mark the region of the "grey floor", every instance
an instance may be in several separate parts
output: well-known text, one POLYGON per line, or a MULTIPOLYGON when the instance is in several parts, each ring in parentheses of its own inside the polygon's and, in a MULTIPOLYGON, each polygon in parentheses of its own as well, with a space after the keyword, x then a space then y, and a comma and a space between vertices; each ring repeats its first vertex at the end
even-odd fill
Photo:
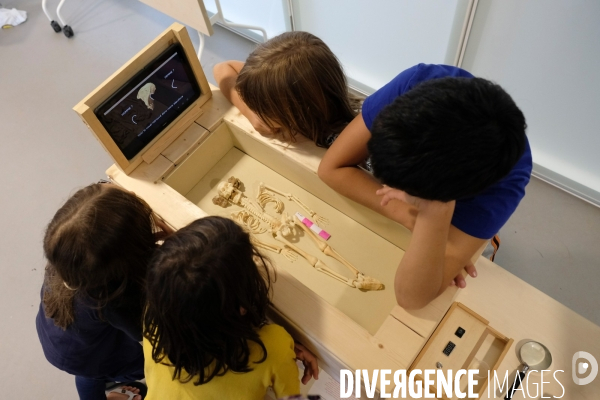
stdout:
MULTIPOLYGON (((71 108, 170 24, 172 20, 136 1, 96 0, 67 2, 63 13, 74 29, 76 36, 70 40, 52 31, 37 0, 2 0, 3 5, 29 11, 29 21, 10 30, 0 30, 0 157, 4 170, 0 177, 0 219, 3 235, 0 246, 0 386, 3 398, 76 399, 72 377, 52 367, 45 359, 38 342, 34 322, 39 304, 39 294, 44 268, 41 244, 44 228, 56 210, 74 190, 103 177, 111 161, 71 108)), ((534 178, 522 204, 501 233, 503 243, 497 261, 502 266, 592 321, 600 325, 600 295, 595 289, 600 279, 600 210, 534 178)), ((217 26, 215 35, 207 40, 202 63, 211 82, 213 64, 225 59, 244 59, 255 45, 217 26)), ((59 0, 48 1, 54 8, 59 0)))

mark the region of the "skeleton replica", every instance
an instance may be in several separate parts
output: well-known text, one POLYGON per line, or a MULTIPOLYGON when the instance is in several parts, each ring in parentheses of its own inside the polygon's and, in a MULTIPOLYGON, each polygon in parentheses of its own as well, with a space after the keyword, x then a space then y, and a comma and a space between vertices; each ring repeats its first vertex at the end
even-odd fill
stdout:
POLYGON ((326 243, 321 240, 315 233, 298 220, 291 217, 283 211, 285 204, 274 195, 277 194, 296 203, 317 221, 326 222, 328 221, 311 210, 294 195, 282 192, 261 182, 256 202, 246 196, 241 190, 242 182, 233 176, 226 181, 219 182, 217 195, 212 200, 214 204, 225 208, 230 204, 244 208, 240 211, 232 214, 233 219, 245 226, 254 234, 259 234, 269 232, 282 246, 265 243, 253 237, 253 242, 257 247, 283 255, 292 262, 300 256, 318 271, 361 291, 384 290, 384 285, 376 279, 363 274, 326 243), (322 253, 337 260, 353 273, 353 278, 348 278, 332 270, 323 261, 288 242, 285 238, 294 237, 297 233, 297 227, 300 227, 317 246, 322 253), (274 203, 275 212, 280 215, 278 219, 266 213, 264 209, 268 203, 274 203))

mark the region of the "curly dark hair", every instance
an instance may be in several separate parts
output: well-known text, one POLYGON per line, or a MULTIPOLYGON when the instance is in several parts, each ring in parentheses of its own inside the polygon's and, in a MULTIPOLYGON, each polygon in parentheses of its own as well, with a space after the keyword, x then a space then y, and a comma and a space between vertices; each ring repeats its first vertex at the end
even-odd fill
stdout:
POLYGON ((507 175, 522 156, 526 146, 526 123, 524 115, 510 96, 498 85, 481 78, 448 77, 423 82, 399 97, 380 112, 375 119, 371 131, 372 137, 368 144, 374 175, 387 185, 402 190, 411 195, 430 200, 449 201, 473 196, 481 192, 507 175))
POLYGON ((203 384, 230 371, 242 373, 251 371, 249 341, 257 343, 264 353, 258 363, 266 360, 267 352, 257 330, 266 323, 266 312, 270 304, 271 278, 268 261, 252 245, 249 234, 230 219, 219 217, 206 217, 193 222, 168 238, 156 252, 151 262, 147 279, 147 306, 144 317, 144 336, 152 346, 152 360, 174 366, 173 378, 185 383, 193 380, 195 385, 203 384))

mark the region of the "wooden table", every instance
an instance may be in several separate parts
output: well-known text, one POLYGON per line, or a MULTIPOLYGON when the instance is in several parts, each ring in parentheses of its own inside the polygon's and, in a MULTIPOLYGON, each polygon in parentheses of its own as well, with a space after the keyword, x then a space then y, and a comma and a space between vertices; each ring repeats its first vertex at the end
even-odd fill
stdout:
MULTIPOLYGON (((539 341, 549 349, 553 358, 551 371, 564 370, 555 375, 564 387, 564 399, 600 399, 600 376, 587 386, 577 386, 572 379, 572 358, 577 351, 586 351, 600 361, 600 327, 594 324, 487 259, 480 258, 476 264, 479 276, 475 279, 469 279, 466 289, 460 290, 456 299, 489 320, 490 324, 504 334, 515 339, 515 348, 528 339, 539 341)), ((516 350, 511 349, 498 369, 499 375, 509 371, 513 380, 515 371, 519 365, 516 350)), ((544 374, 544 380, 551 383, 543 385, 545 396, 561 396, 563 389, 550 374, 544 374)), ((533 382, 541 383, 540 373, 532 373, 533 382)), ((513 399, 525 398, 518 392, 513 399)), ((530 383, 531 396, 535 391, 535 387, 530 383)))
MULTIPOLYGON (((576 351, 586 351, 600 360, 600 328, 490 261, 480 257, 477 261, 478 278, 468 280, 467 288, 459 291, 452 287, 424 309, 417 311, 408 311, 396 306, 375 334, 370 334, 284 271, 280 273, 275 287, 273 319, 284 326, 318 355, 325 370, 334 377, 339 377, 339 369, 403 369, 408 368, 454 300, 459 301, 489 320, 490 326, 514 340, 516 345, 528 339, 540 341, 551 351, 553 358, 552 371, 564 370, 556 374, 565 391, 563 399, 600 399, 600 377, 587 386, 576 386, 571 377, 571 359, 576 351)), ((297 173, 299 181, 317 195, 327 196, 344 213, 365 226, 370 226, 388 240, 404 249, 410 238, 409 232, 360 206, 330 191, 315 175, 324 150, 301 138, 291 146, 285 146, 275 140, 264 138, 254 131, 249 123, 224 97, 217 88, 211 87, 214 95, 203 107, 203 113, 189 129, 150 164, 143 163, 128 176, 114 165, 106 173, 114 181, 145 199, 153 209, 175 227, 179 228, 206 214, 165 183, 172 171, 183 167, 187 157, 221 129, 230 129, 245 147, 267 146, 274 153, 260 162, 271 163, 273 170, 289 163, 291 174, 297 173)), ((507 370, 513 378, 519 363, 513 345, 498 370, 498 375, 503 377, 507 370)), ((544 374, 544 396, 561 396, 563 389, 550 374, 544 374)), ((540 386, 540 374, 533 373, 529 385, 531 395, 535 393, 534 381, 540 386)), ((518 392, 514 398, 519 399, 524 397, 518 392)))

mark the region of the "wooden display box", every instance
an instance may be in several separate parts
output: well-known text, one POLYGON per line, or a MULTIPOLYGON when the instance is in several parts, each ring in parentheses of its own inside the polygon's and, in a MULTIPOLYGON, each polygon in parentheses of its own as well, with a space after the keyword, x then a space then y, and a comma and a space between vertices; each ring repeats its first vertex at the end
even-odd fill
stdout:
MULTIPOLYGON (((455 302, 450 308, 445 316, 411 366, 410 370, 441 369, 445 371, 451 370, 455 373, 458 369, 479 369, 478 384, 474 390, 480 398, 488 384, 488 370, 491 377, 497 369, 514 341, 506 337, 489 326, 489 322, 459 302, 455 302)), ((467 377, 463 376, 461 380, 461 391, 466 393, 467 377)), ((432 394, 438 392, 434 384, 429 390, 432 394)), ((444 396, 440 398, 447 400, 448 398, 444 396)))
MULTIPOLYGON (((274 307, 272 319, 281 324, 319 356, 323 368, 337 378, 341 368, 360 369, 407 369, 427 339, 397 318, 405 310, 398 310, 393 291, 393 278, 397 264, 404 253, 399 244, 405 239, 386 224, 379 226, 377 218, 349 203, 337 205, 338 195, 321 182, 314 171, 288 157, 266 142, 231 123, 222 120, 211 132, 199 126, 191 127, 150 164, 143 164, 128 175, 114 165, 107 173, 111 179, 145 199, 155 211, 177 229, 198 218, 208 215, 229 216, 237 207, 220 208, 212 203, 217 184, 233 175, 242 180, 247 197, 253 198, 257 184, 263 182, 294 194, 318 213, 330 219, 331 223, 325 227, 332 236, 328 243, 364 273, 380 279, 386 286, 384 291, 361 292, 318 272, 302 259, 292 262, 278 254, 266 253, 276 266, 277 280, 274 286, 274 307), (357 223, 353 216, 371 223, 367 226, 357 223)), ((316 256, 341 273, 347 273, 338 262, 321 254, 309 239, 301 236, 296 245, 316 256)), ((431 324, 437 324, 450 303, 454 292, 450 291, 430 308, 431 324)), ((285 209, 290 215, 302 210, 286 200, 285 209)))
MULTIPOLYGON (((94 116, 93 109, 124 82, 136 73, 136 69, 156 57, 173 39, 182 42, 190 61, 194 64, 188 34, 181 25, 175 24, 74 108, 117 162, 106 173, 113 181, 143 198, 168 224, 178 229, 199 218, 211 215, 231 216, 236 207, 220 208, 211 202, 217 184, 233 175, 242 180, 246 196, 255 199, 257 185, 262 182, 297 196, 312 209, 330 220, 330 224, 324 227, 332 236, 328 243, 358 269, 384 283, 384 291, 361 292, 318 272, 301 258, 293 262, 278 254, 268 253, 277 271, 271 318, 280 324, 318 356, 321 367, 337 379, 340 369, 407 369, 411 364, 452 303, 458 289, 452 287, 422 310, 408 312, 397 305, 393 291, 393 277, 410 239, 410 232, 398 224, 336 193, 318 178, 317 169, 324 150, 302 138, 291 145, 260 136, 217 89, 210 87, 205 93, 205 76, 198 63, 194 70, 204 94, 192 108, 166 129, 134 159, 128 162, 94 116)), ((331 268, 343 274, 349 273, 342 264, 321 253, 307 237, 301 235, 294 244, 322 260, 331 268)), ((285 211, 292 216, 297 211, 304 212, 294 203, 285 201, 285 211)), ((261 240, 273 240, 263 236, 261 240)))

